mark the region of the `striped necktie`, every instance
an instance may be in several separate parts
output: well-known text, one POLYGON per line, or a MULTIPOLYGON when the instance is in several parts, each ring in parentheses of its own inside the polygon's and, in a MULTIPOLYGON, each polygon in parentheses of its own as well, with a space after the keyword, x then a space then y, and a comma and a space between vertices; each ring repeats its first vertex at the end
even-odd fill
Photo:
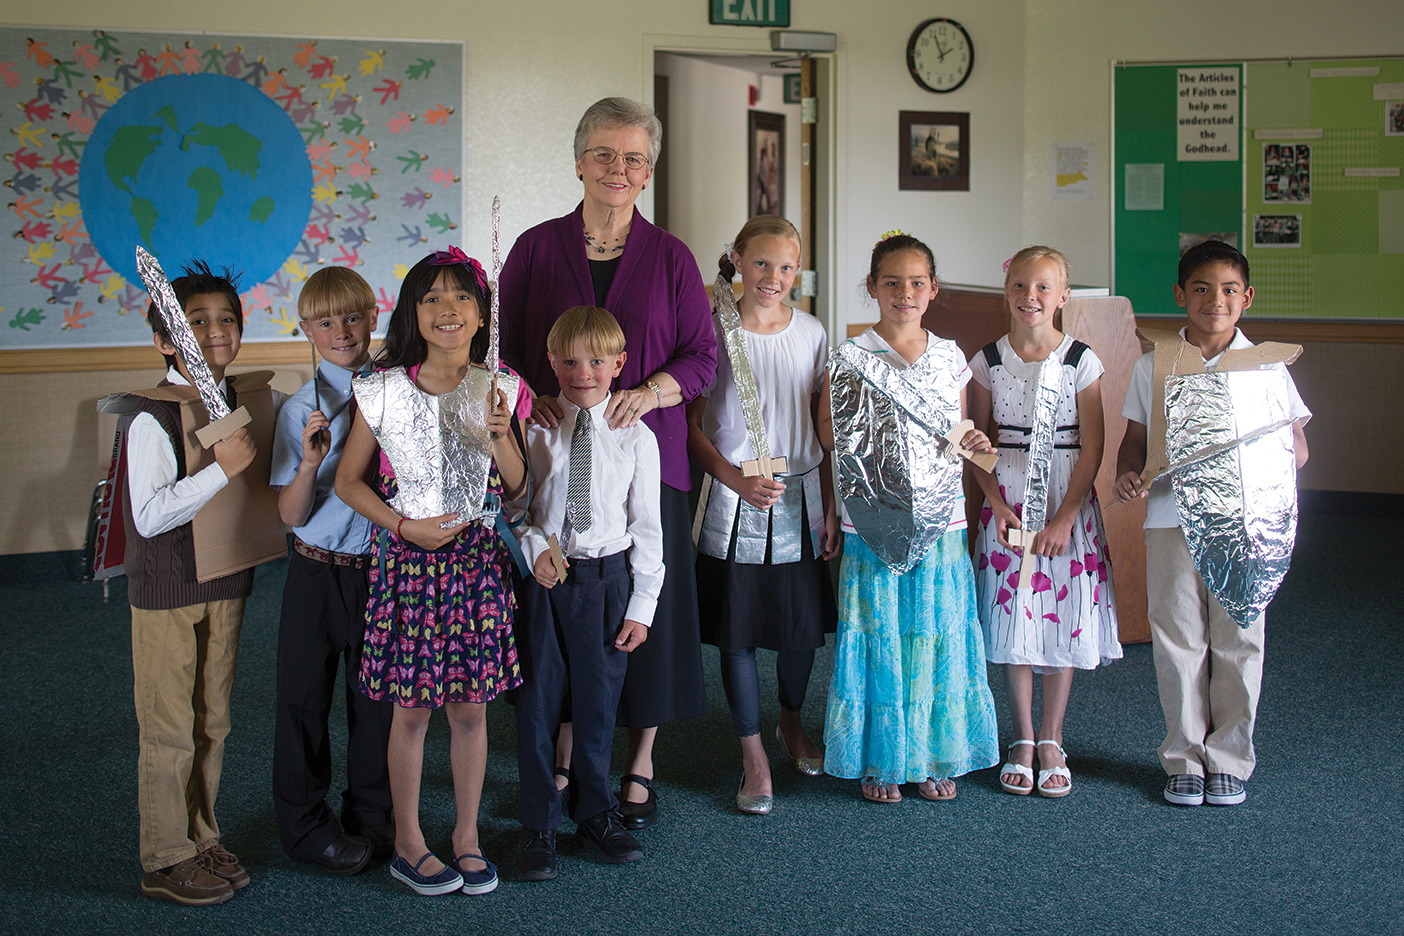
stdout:
POLYGON ((591 528, 590 497, 592 457, 591 429, 591 415, 589 410, 581 408, 578 412, 572 438, 565 516, 562 540, 562 548, 569 548, 571 531, 585 532, 591 528))

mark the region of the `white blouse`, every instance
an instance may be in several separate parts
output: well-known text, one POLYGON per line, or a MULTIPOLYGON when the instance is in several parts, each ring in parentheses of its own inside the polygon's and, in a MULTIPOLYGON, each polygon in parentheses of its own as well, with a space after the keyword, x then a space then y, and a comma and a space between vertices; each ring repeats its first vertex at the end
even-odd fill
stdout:
MULTIPOLYGON (((820 390, 827 369, 828 343, 823 326, 810 314, 792 310, 790 324, 774 334, 744 333, 758 393, 772 457, 786 456, 789 474, 803 474, 819 464, 823 455, 811 414, 812 395, 820 390)), ((717 377, 702 395, 708 398, 702 429, 724 458, 733 466, 754 458, 719 315, 712 316, 718 344, 717 377)))

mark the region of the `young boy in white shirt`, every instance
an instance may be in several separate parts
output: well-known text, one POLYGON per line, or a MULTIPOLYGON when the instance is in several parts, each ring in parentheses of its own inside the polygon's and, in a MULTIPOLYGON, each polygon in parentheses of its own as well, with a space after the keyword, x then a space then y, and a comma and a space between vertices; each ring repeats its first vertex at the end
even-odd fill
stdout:
POLYGON ((624 828, 608 778, 616 714, 629 654, 647 639, 663 579, 659 449, 653 433, 642 422, 611 429, 605 416, 612 382, 625 364, 625 336, 612 315, 602 308, 582 306, 570 309, 557 320, 547 338, 548 357, 559 382, 564 413, 555 429, 536 423, 527 432, 527 457, 535 484, 521 545, 535 576, 523 584, 523 613, 516 630, 525 683, 518 691, 516 710, 522 827, 518 855, 519 874, 523 880, 547 880, 556 877, 555 831, 561 820, 562 798, 553 776, 556 737, 564 700, 570 698, 574 731, 570 811, 582 843, 608 863, 634 862, 644 856, 636 841, 624 828), (562 581, 553 562, 551 536, 556 535, 569 571, 562 581))
MULTIPOLYGON (((197 579, 192 521, 201 509, 255 460, 254 424, 213 445, 214 463, 188 474, 180 402, 139 397, 140 410, 126 430, 127 481, 123 513, 127 530, 125 565, 131 609, 135 700, 139 731, 138 791, 143 894, 187 905, 221 904, 250 881, 236 857, 221 846, 214 808, 230 720, 230 698, 244 604, 252 588, 253 568, 201 582, 197 579)), ((224 373, 240 350, 243 319, 238 291, 229 276, 214 275, 205 264, 196 262, 171 283, 216 383, 229 396, 224 373)), ((193 384, 154 302, 146 315, 169 368, 161 389, 193 384)))
MULTIPOLYGON (((1257 763, 1252 739, 1263 668, 1264 616, 1241 628, 1206 587, 1189 553, 1169 478, 1162 479, 1143 490, 1141 476, 1146 466, 1151 408, 1154 352, 1137 360, 1121 411, 1128 421, 1118 457, 1116 496, 1122 501, 1148 496, 1145 527, 1148 611, 1159 692, 1168 732, 1157 753, 1169 778, 1163 796, 1173 805, 1239 805, 1246 799, 1245 783, 1257 763)), ((1236 248, 1218 241, 1208 241, 1188 250, 1180 261, 1174 296, 1189 318, 1181 336, 1200 351, 1207 371, 1215 370, 1224 351, 1253 347, 1235 324, 1254 299, 1247 260, 1236 248)), ((1303 429, 1311 414, 1286 376, 1297 468, 1306 463, 1308 451, 1303 429)))

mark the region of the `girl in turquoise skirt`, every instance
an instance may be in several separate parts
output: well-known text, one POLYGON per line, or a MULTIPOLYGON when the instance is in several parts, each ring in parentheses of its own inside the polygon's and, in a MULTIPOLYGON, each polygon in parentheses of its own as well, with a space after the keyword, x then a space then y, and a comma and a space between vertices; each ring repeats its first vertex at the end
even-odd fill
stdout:
MULTIPOLYGON (((902 575, 893 572, 867 545, 843 510, 844 548, 839 599, 839 619, 825 730, 825 771, 834 776, 861 779, 862 796, 874 803, 899 803, 902 783, 916 783, 919 795, 931 801, 955 798, 954 777, 998 763, 997 730, 993 700, 987 684, 982 635, 977 612, 974 577, 967 545, 965 509, 958 473, 953 480, 956 498, 947 529, 919 563, 902 575)), ((901 371, 931 353, 949 359, 960 401, 949 400, 949 415, 966 416, 965 384, 971 375, 961 354, 949 353, 951 344, 922 328, 922 316, 938 289, 931 249, 914 237, 898 233, 887 236, 874 247, 866 287, 881 309, 881 321, 850 341, 901 371)), ((822 400, 818 430, 827 448, 833 444, 831 398, 822 400)), ((979 451, 994 451, 986 434, 973 429, 962 437, 962 447, 979 451)), ((868 476, 891 468, 876 463, 862 466, 868 476)), ((891 479, 881 487, 903 489, 907 479, 891 479)), ((840 475, 852 468, 840 460, 840 475)))

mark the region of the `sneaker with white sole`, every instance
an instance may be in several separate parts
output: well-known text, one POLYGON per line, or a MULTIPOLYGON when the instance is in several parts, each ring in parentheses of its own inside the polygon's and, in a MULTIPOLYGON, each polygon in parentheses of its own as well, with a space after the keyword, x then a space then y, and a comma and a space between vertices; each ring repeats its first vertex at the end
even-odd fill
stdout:
POLYGON ((1229 806, 1242 804, 1246 798, 1246 790, 1244 782, 1235 776, 1224 773, 1209 773, 1205 785, 1205 802, 1211 805, 1222 806, 1229 806))
POLYGON ((1170 776, 1164 790, 1164 798, 1169 804, 1185 806, 1198 806, 1203 804, 1205 800, 1204 780, 1201 776, 1186 774, 1176 774, 1170 776))

